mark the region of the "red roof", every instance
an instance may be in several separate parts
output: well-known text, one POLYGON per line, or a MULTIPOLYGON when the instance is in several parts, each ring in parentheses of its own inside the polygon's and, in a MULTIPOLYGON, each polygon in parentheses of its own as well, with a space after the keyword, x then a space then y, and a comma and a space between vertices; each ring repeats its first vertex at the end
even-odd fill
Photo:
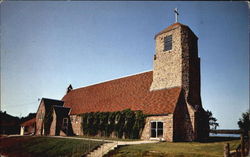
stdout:
POLYGON ((36 118, 32 118, 34 119, 31 119, 22 123, 21 126, 30 126, 34 124, 35 122, 36 124, 36 118))
POLYGON ((159 90, 150 92, 150 86, 152 82, 153 71, 143 73, 122 78, 102 83, 81 88, 77 89, 71 91, 63 97, 64 105, 66 107, 71 107, 71 114, 78 114, 90 112, 110 112, 119 111, 130 108, 132 110, 142 110, 146 114, 164 114, 173 113, 180 94, 181 88, 177 87, 175 88, 159 90))
POLYGON ((178 27, 182 27, 184 29, 190 30, 189 31, 194 37, 198 39, 198 38, 189 27, 183 24, 176 22, 178 23, 175 23, 169 26, 155 35, 154 39, 156 39, 157 36, 167 32, 174 29, 178 27))
POLYGON ((175 23, 169 26, 160 32, 155 35, 155 40, 157 36, 161 34, 165 33, 171 30, 180 26, 188 28, 188 26, 182 24, 177 22, 178 23, 175 23))

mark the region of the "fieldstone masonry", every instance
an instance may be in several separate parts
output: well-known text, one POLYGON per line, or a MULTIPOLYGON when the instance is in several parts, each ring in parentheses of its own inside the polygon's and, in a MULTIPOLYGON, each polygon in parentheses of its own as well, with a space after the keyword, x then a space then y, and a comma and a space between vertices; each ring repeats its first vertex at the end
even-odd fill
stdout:
POLYGON ((186 26, 179 23, 175 23, 159 33, 155 37, 156 47, 155 49, 156 53, 154 59, 153 77, 153 81, 149 90, 152 91, 172 88, 175 87, 182 87, 184 96, 182 104, 186 106, 186 113, 181 113, 186 116, 177 118, 174 123, 179 124, 184 126, 181 127, 177 127, 177 129, 170 129, 176 131, 180 129, 182 133, 180 133, 181 139, 182 140, 192 141, 198 138, 197 136, 197 132, 201 126, 197 126, 197 112, 203 112, 202 116, 205 116, 204 111, 201 105, 200 88, 200 58, 198 57, 197 38, 190 28, 186 26), (164 50, 164 38, 171 35, 172 35, 172 49, 167 51, 164 50), (183 122, 182 124, 177 121, 181 119, 183 122))
POLYGON ((200 104, 200 60, 198 56, 197 43, 197 39, 198 39, 195 35, 188 27, 178 23, 169 28, 161 32, 155 37, 156 43, 156 54, 154 60, 153 80, 152 84, 150 88, 151 91, 156 90, 166 89, 176 87, 181 87, 185 90, 186 98, 189 96, 189 92, 191 93, 193 102, 195 100, 195 104, 200 104), (172 49, 164 52, 164 38, 172 34, 172 49), (191 87, 193 91, 189 91, 191 87))
POLYGON ((154 90, 165 89, 180 86, 182 85, 182 66, 181 68, 182 63, 181 52, 182 52, 181 48, 181 34, 180 36, 181 31, 181 27, 176 27, 165 33, 161 34, 156 37, 156 56, 154 61, 153 74, 153 81, 150 90, 154 90), (172 49, 168 51, 164 51, 164 37, 171 35, 172 35, 172 49))
POLYGON ((72 115, 71 114, 70 119, 72 125, 73 131, 76 135, 83 135, 83 134, 82 125, 81 127, 82 123, 82 119, 81 116, 77 115, 72 115))
POLYGON ((162 116, 151 116, 146 118, 146 121, 145 126, 142 133, 141 138, 141 139, 146 140, 152 139, 151 136, 151 122, 154 121, 159 121, 163 122, 163 139, 161 140, 172 141, 173 141, 173 114, 168 114, 170 115, 162 116))

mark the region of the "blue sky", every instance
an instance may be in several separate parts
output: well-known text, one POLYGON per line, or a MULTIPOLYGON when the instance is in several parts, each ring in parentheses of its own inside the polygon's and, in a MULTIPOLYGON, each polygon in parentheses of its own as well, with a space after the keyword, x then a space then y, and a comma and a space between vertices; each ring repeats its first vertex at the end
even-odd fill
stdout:
POLYGON ((38 98, 46 97, 60 99, 64 96, 67 86, 72 83, 73 89, 145 71, 152 70, 154 50, 155 46, 154 35, 174 22, 174 16, 173 9, 177 7, 180 13, 179 20, 183 24, 188 25, 199 38, 198 44, 199 54, 201 58, 201 91, 203 107, 212 111, 220 124, 220 129, 237 128, 237 122, 242 113, 249 109, 249 61, 248 6, 246 2, 166 2, 162 1, 154 2, 128 2, 124 1, 120 2, 111 1, 107 2, 98 1, 90 2, 65 1, 57 2, 53 1, 37 2, 4 1, 1 6, 1 110, 16 116, 25 116, 30 112, 36 112, 38 105, 38 98))

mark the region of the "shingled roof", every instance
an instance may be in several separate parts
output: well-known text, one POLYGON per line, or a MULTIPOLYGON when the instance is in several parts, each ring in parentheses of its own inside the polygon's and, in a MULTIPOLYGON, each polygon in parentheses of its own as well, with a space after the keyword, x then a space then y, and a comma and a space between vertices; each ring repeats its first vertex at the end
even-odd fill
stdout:
POLYGON ((44 101, 45 107, 50 106, 63 106, 63 103, 65 102, 58 100, 46 98, 42 98, 42 101, 44 101))
POLYGON ((70 108, 61 106, 54 106, 54 109, 57 116, 65 117, 68 116, 69 112, 70 112, 70 108))
POLYGON ((32 118, 32 119, 26 121, 22 123, 21 122, 21 126, 30 126, 36 123, 36 118, 32 118))
POLYGON ((181 88, 178 87, 169 89, 154 91, 149 90, 151 86, 153 71, 147 72, 122 78, 102 83, 81 88, 73 90, 66 94, 62 99, 65 107, 71 107, 71 114, 78 114, 90 112, 109 112, 120 111, 125 109, 138 110, 142 110, 146 114, 152 115, 157 114, 166 114, 173 113, 180 94, 181 88))

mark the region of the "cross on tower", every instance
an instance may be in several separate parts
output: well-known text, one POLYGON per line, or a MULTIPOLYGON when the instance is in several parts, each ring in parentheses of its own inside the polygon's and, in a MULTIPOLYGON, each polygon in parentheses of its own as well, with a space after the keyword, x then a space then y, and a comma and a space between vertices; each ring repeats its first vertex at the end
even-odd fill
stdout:
POLYGON ((178 20, 178 14, 179 16, 178 9, 176 8, 174 9, 175 17, 175 21, 177 24, 178 20))

